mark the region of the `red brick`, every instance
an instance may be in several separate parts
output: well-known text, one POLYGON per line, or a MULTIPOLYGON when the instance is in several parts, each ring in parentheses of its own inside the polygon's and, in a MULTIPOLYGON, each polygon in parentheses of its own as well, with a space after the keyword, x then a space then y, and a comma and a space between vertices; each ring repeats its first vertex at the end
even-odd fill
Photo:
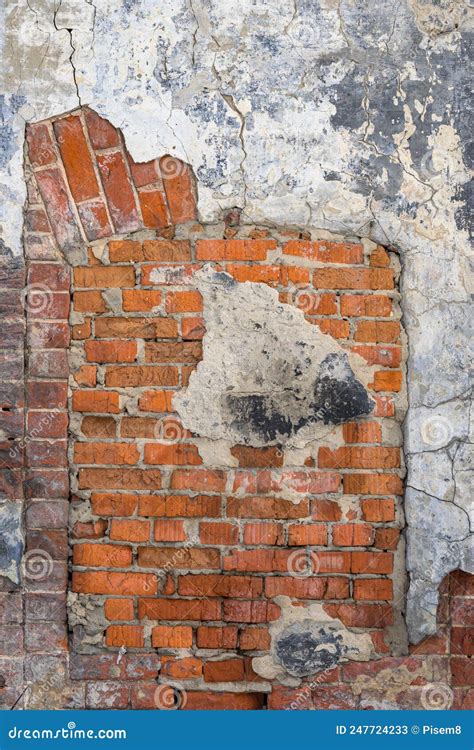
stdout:
POLYGON ((200 268, 200 264, 172 265, 143 265, 141 268, 141 282, 143 286, 158 285, 166 285, 178 286, 194 284, 194 272, 200 268))
POLYGON ((107 417, 87 416, 82 419, 81 430, 84 436, 89 437, 114 438, 116 437, 116 421, 111 417, 107 417))
POLYGON ((194 444, 180 443, 169 445, 158 443, 145 445, 144 464, 167 465, 199 465, 203 463, 197 448, 194 444))
POLYGON ((288 559, 292 553, 288 550, 274 549, 252 549, 248 550, 237 550, 223 558, 223 568, 227 571, 272 572, 276 571, 287 572, 289 563, 288 559))
POLYGON ((266 283, 272 285, 278 284, 280 280, 280 266, 265 266, 261 265, 257 266, 251 266, 232 264, 227 264, 226 271, 233 276, 236 281, 243 282, 248 281, 262 283, 266 283))
MULTIPOLYGON (((385 628, 393 623, 393 610, 391 605, 356 603, 358 604, 325 604, 324 608, 331 617, 337 617, 348 627, 377 628, 385 628)), ((372 661, 369 663, 372 668, 374 664, 381 668, 381 660, 376 662, 372 661)), ((404 661, 408 658, 404 656, 404 661)), ((353 666, 363 666, 359 664, 353 666)), ((391 664, 392 667, 396 665, 391 664)))
POLYGON ((152 290, 124 290, 122 294, 123 302, 123 310, 127 312, 145 312, 153 310, 161 304, 161 292, 152 290))
POLYGON ((144 226, 153 229, 159 229, 168 226, 170 222, 168 214, 165 196, 161 190, 155 189, 145 189, 139 191, 138 195, 144 226))
POLYGON ((280 608, 272 602, 268 602, 255 600, 248 601, 240 600, 225 600, 223 603, 223 620, 227 622, 248 623, 264 623, 276 620, 280 614, 280 608))
POLYGON ((276 240, 250 240, 240 239, 234 240, 212 239, 210 240, 199 240, 196 244, 196 256, 198 260, 236 260, 249 261, 247 260, 261 261, 266 259, 268 251, 276 249, 277 245, 276 240))
POLYGON ((462 685, 468 687, 474 684, 474 661, 463 656, 459 656, 452 656, 450 661, 452 676, 452 686, 458 686, 462 685))
POLYGON ((154 240, 144 240, 142 247, 143 261, 159 261, 165 263, 179 263, 191 261, 191 246, 189 240, 165 239, 158 239, 154 240))
POLYGON ((27 402, 30 409, 65 409, 67 401, 67 383, 63 382, 56 382, 50 381, 46 382, 30 381, 27 386, 27 402))
POLYGON ((53 438, 67 438, 68 414, 62 412, 56 413, 49 411, 29 411, 27 415, 27 430, 30 437, 53 438))
POLYGON ((160 542, 177 542, 184 541, 188 538, 185 530, 183 521, 171 520, 159 520, 154 522, 154 540, 160 542))
POLYGON ((143 338, 147 339, 166 338, 172 338, 176 337, 178 333, 177 322, 172 319, 153 317, 144 317, 117 318, 107 317, 97 318, 95 322, 95 334, 97 338, 109 338, 113 337, 122 338, 143 338))
POLYGON ((134 612, 133 599, 121 598, 110 598, 105 601, 104 606, 104 613, 107 619, 112 621, 121 620, 134 620, 134 612))
POLYGON ((189 497, 185 495, 179 495, 163 497, 153 496, 139 496, 139 515, 148 516, 181 517, 189 518, 198 517, 218 517, 220 514, 221 498, 217 496, 208 496, 200 495, 193 497, 189 497))
POLYGON ((370 321, 362 320, 357 323, 354 338, 355 341, 365 342, 386 343, 396 343, 400 335, 400 323, 393 321, 370 321))
POLYGON ((75 443, 74 459, 77 464, 93 464, 108 465, 112 464, 127 465, 135 465, 141 456, 136 446, 126 443, 99 443, 87 442, 85 443, 75 443))
POLYGON ((56 155, 52 139, 51 139, 47 125, 43 124, 28 124, 26 131, 26 135, 28 146, 29 158, 33 168, 42 167, 56 161, 56 155))
POLYGON ((36 285, 45 285, 50 291, 69 291, 70 279, 70 273, 69 269, 66 265, 59 263, 32 263, 28 270, 28 285, 33 287, 36 285))
POLYGON ((354 573, 390 574, 393 570, 393 556, 391 553, 379 552, 351 552, 351 571, 354 573))
POLYGON ((361 500, 361 504, 363 517, 366 521, 375 522, 389 522, 395 520, 395 504, 392 499, 370 498, 361 500))
POLYGON ((148 573, 137 573, 128 571, 127 573, 105 571, 83 572, 74 571, 72 575, 72 590, 79 593, 124 595, 153 595, 157 593, 157 578, 154 574, 148 573))
POLYGON ((337 546, 371 546, 374 538, 374 529, 369 524, 359 523, 345 523, 341 524, 336 524, 333 528, 333 544, 337 546))
POLYGON ((132 561, 132 555, 131 548, 123 546, 106 544, 75 544, 73 548, 73 564, 88 567, 128 567, 132 561))
POLYGON ((59 170, 55 168, 50 168, 36 173, 37 182, 48 216, 50 223, 60 248, 67 248, 81 246, 82 238, 69 202, 69 198, 63 178, 59 170))
POLYGON ((88 468, 79 470, 79 489, 85 489, 104 490, 108 489, 143 490, 155 490, 161 488, 161 473, 157 470, 153 470, 149 469, 145 470, 130 468, 103 469, 101 468, 88 468))
POLYGON ((271 639, 267 628, 261 627, 253 627, 245 627, 240 630, 239 649, 250 651, 257 650, 267 651, 270 649, 271 639))
POLYGON ((172 411, 172 398, 174 394, 174 391, 145 391, 139 398, 139 409, 143 411, 160 412, 168 412, 172 411))
POLYGON ((176 291, 174 292, 168 292, 166 298, 166 310, 168 313, 191 312, 200 312, 203 308, 203 303, 201 294, 196 291, 176 291))
POLYGON ((395 528, 387 528, 389 529, 377 528, 375 534, 374 547, 381 549, 392 550, 396 550, 398 545, 400 534, 400 530, 395 528))
POLYGON ((119 138, 118 131, 105 119, 101 117, 91 109, 85 109, 85 117, 86 123, 92 145, 95 150, 105 149, 119 145, 119 138))
MULTIPOLYGON (((74 282, 77 288, 95 288, 104 289, 126 287, 133 287, 135 284, 135 273, 133 267, 123 266, 116 267, 106 266, 96 266, 92 267, 76 267, 74 270, 74 282)), ((108 318, 103 320, 109 320, 108 318)))
POLYGON ((319 294, 306 290, 298 293, 296 300, 296 306, 300 309, 307 315, 330 315, 337 314, 337 299, 336 295, 327 293, 319 294))
POLYGON ((219 550, 211 548, 157 547, 140 547, 138 551, 138 559, 140 567, 153 567, 175 569, 205 569, 214 570, 220 568, 220 554, 219 550))
POLYGON ((197 644, 198 648, 222 649, 234 649, 237 647, 238 635, 238 631, 237 627, 231 626, 216 626, 212 627, 204 626, 200 626, 197 630, 197 644))
POLYGON ((139 619, 179 621, 209 621, 221 619, 221 604, 217 601, 208 601, 201 599, 139 599, 139 619))
POLYGON ((403 483, 399 476, 395 474, 345 474, 343 481, 345 494, 356 494, 379 495, 387 494, 402 495, 403 491, 403 483))
POLYGON ((77 208, 87 239, 91 241, 100 239, 103 237, 109 237, 113 233, 112 228, 109 223, 109 219, 106 206, 101 198, 95 198, 94 200, 79 204, 77 208))
POLYGON ((186 340, 199 340, 203 338, 206 331, 204 318, 199 317, 187 317, 182 319, 181 329, 182 333, 182 338, 186 340))
POLYGON ((142 648, 144 645, 143 627, 135 625, 112 625, 107 628, 106 639, 106 645, 110 647, 120 647, 125 646, 129 648, 142 648))
POLYGON ((111 522, 110 531, 109 535, 111 540, 119 541, 140 542, 148 542, 150 538, 150 522, 142 520, 119 520, 114 518, 111 522))
POLYGON ((232 658, 219 661, 207 662, 204 666, 204 678, 205 682, 237 682, 245 679, 244 659, 240 658, 232 658))
POLYGON ((246 523, 244 529, 244 545, 280 545, 284 544, 283 528, 281 524, 260 522, 262 523, 246 523))
POLYGON ((186 626, 159 626, 152 629, 152 646, 156 648, 191 648, 193 640, 193 632, 192 627, 186 626))
POLYGON ((382 429, 380 424, 376 422, 363 422, 359 423, 355 422, 348 422, 342 425, 343 435, 343 439, 348 443, 379 443, 382 439, 382 429))
POLYGON ((351 347, 351 351, 352 351, 362 357, 370 365, 380 365, 386 367, 399 367, 401 360, 401 348, 398 346, 365 346, 360 345, 351 347))
POLYGON ((363 262, 363 245, 344 242, 330 242, 322 240, 314 242, 294 240, 284 244, 283 252, 287 254, 311 259, 316 261, 325 263, 344 264, 358 264, 363 262))
POLYGON ((72 399, 72 405, 74 410, 80 412, 111 413, 120 413, 119 394, 113 391, 79 390, 73 392, 72 399))
POLYGON ((389 296, 381 295, 370 295, 342 295, 340 303, 341 305, 341 315, 346 316, 390 317, 392 310, 392 301, 389 296))
POLYGON ((116 231, 120 233, 130 232, 138 229, 140 225, 138 213, 133 192, 131 188, 122 152, 117 151, 110 153, 97 155, 97 161, 112 220, 116 231))
POLYGON ((385 396, 377 396, 377 395, 373 397, 375 402, 374 416, 381 417, 393 417, 395 414, 395 405, 392 397, 385 396))
POLYGON ((202 660, 192 657, 187 657, 178 659, 173 656, 163 656, 161 658, 161 676, 168 676, 177 679, 181 679, 198 678, 202 676, 203 666, 202 660))
POLYGON ((159 164, 162 178, 172 222, 174 224, 187 222, 193 220, 196 216, 196 207, 193 190, 191 171, 188 165, 181 161, 168 155, 161 158, 159 164))
POLYGON ((367 269, 363 268, 357 269, 348 269, 322 268, 315 271, 313 281, 315 288, 328 289, 370 289, 374 290, 383 289, 394 289, 394 275, 392 269, 377 269, 379 268, 367 269))
POLYGON ((183 490, 189 489, 197 492, 201 491, 206 492, 224 492, 226 478, 225 473, 219 470, 197 470, 177 469, 172 472, 170 489, 183 490))
POLYGON ((393 599, 393 585, 391 580, 385 579, 356 579, 354 582, 354 599, 359 600, 385 600, 389 601, 393 599))
POLYGON ((390 258, 386 250, 383 247, 379 246, 373 250, 370 256, 370 265, 374 267, 388 267, 390 264, 390 258))
POLYGON ((375 372, 374 377, 374 381, 372 386, 375 391, 385 391, 400 392, 402 385, 402 373, 399 371, 392 371, 384 370, 375 372))
POLYGON ((327 545, 327 530, 324 524, 291 524, 288 528, 288 546, 295 546, 318 545, 327 545))
POLYGON ((92 362, 104 363, 117 362, 133 362, 137 356, 137 346, 136 342, 115 340, 107 341, 98 341, 90 340, 85 342, 85 351, 87 361, 92 362))
POLYGON ((149 343, 145 344, 145 361, 153 363, 182 362, 197 362, 201 360, 202 356, 202 346, 200 342, 174 342, 163 341, 165 342, 149 343))
POLYGON ((202 522, 199 526, 200 541, 204 544, 219 545, 233 545, 238 542, 239 528, 231 523, 216 523, 202 522))
POLYGON ((311 501, 311 516, 314 521, 335 521, 340 520, 342 513, 341 509, 336 501, 320 499, 316 499, 311 501))
POLYGON ((134 183, 138 187, 154 184, 161 181, 157 158, 144 163, 135 163, 129 156, 129 162, 134 183))
POLYGON ((400 465, 400 451, 398 448, 384 447, 359 447, 345 446, 333 450, 323 447, 319 448, 318 455, 318 465, 322 468, 398 468, 400 465))
POLYGON ((275 520, 286 519, 303 518, 309 516, 309 502, 303 498, 299 503, 267 497, 249 497, 235 498, 229 497, 227 503, 227 513, 228 517, 244 518, 274 518, 275 520))
POLYGON ((94 312, 99 313, 106 312, 108 308, 100 291, 76 291, 73 296, 73 302, 74 310, 78 312, 94 312))
POLYGON ((135 512, 138 500, 137 495, 127 494, 93 493, 91 497, 91 507, 92 511, 95 515, 116 516, 130 516, 135 512))
POLYGON ((99 196, 99 190, 90 153, 85 138, 80 117, 71 115, 54 122, 53 126, 72 195, 75 201, 78 202, 99 196))
POLYGON ((344 577, 337 577, 329 578, 312 576, 304 578, 267 576, 265 580, 265 595, 270 598, 282 595, 300 599, 345 599, 349 597, 349 579, 344 577))
POLYGON ((179 377, 177 368, 170 366, 118 366, 106 368, 105 379, 105 383, 107 387, 131 387, 156 385, 165 386, 174 386, 178 385, 179 377))
POLYGON ((283 452, 276 447, 257 448, 241 445, 236 445, 231 448, 231 454, 239 461, 239 467, 279 467, 283 465, 283 452))
POLYGON ((183 596, 193 596, 235 598, 243 598, 252 599, 261 596, 263 589, 263 584, 262 579, 252 576, 218 575, 212 574, 198 575, 187 575, 179 577, 178 588, 179 594, 183 596))

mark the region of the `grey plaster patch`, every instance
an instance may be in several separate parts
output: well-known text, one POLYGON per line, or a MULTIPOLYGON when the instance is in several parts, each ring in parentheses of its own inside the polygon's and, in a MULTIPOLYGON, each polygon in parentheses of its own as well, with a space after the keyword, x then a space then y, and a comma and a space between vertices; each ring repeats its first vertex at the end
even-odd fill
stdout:
POLYGON ((312 604, 308 607, 297 607, 292 605, 289 597, 276 597, 274 601, 281 607, 281 617, 270 625, 271 644, 270 653, 262 657, 255 657, 252 661, 253 670, 262 677, 269 679, 277 679, 283 684, 296 686, 303 677, 331 670, 340 663, 350 660, 367 661, 374 655, 373 643, 369 634, 355 632, 345 627, 339 619, 330 617, 319 603, 312 604))
POLYGON ((301 446, 338 424, 371 414, 375 403, 365 389, 371 371, 359 356, 348 353, 331 337, 321 333, 317 327, 307 322, 302 311, 279 302, 277 292, 266 285, 247 282, 238 285, 227 273, 216 273, 209 265, 195 274, 195 281, 203 296, 206 333, 203 342, 203 359, 191 376, 188 388, 174 397, 173 404, 186 428, 201 436, 215 439, 225 438, 233 443, 260 446, 271 444, 301 446))
POLYGON ((436 616, 439 597, 438 587, 447 573, 458 568, 474 574, 474 562, 469 517, 465 509, 454 503, 434 497, 409 487, 406 492, 405 507, 407 522, 412 531, 407 540, 407 566, 410 577, 410 586, 407 604, 407 624, 413 642, 417 642, 436 631, 436 616))
POLYGON ((14 583, 20 584, 20 568, 23 551, 22 520, 22 504, 14 502, 4 502, 0 504, 0 576, 5 576, 14 583))

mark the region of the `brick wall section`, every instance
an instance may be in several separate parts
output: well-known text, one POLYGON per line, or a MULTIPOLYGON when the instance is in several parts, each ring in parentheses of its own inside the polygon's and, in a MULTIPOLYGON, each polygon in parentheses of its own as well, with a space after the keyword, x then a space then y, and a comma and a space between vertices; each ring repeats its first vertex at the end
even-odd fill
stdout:
POLYGON ((26 551, 48 560, 48 575, 40 579, 26 576, 20 588, 5 583, 2 664, 10 682, 0 692, 7 707, 30 685, 30 707, 157 708, 170 681, 178 680, 185 692, 185 708, 366 708, 386 699, 389 671, 406 674, 392 700, 402 708, 420 707, 420 694, 427 682, 453 686, 453 708, 472 705, 468 624, 473 602, 469 576, 457 572, 447 579, 440 605, 440 632, 400 657, 393 657, 387 634, 404 601, 393 593, 394 560, 400 537, 403 467, 399 440, 397 404, 404 387, 396 258, 379 247, 369 253, 359 242, 311 241, 297 232, 226 224, 210 227, 198 224, 190 168, 171 157, 135 165, 127 153, 120 132, 86 108, 28 129, 28 205, 25 228, 28 303, 17 307, 24 271, 11 268, 0 280, 7 290, 2 310, 10 315, 16 354, 7 369, 12 381, 5 386, 13 410, 0 412, 0 418, 25 449, 20 465, 1 471, 2 492, 12 503, 21 501, 24 479, 26 551), (302 309, 307 320, 376 367, 371 389, 377 407, 370 418, 343 426, 340 445, 324 445, 303 465, 286 466, 280 449, 231 447, 239 467, 206 467, 196 437, 184 430, 172 408, 172 394, 184 387, 200 359, 205 328, 201 298, 193 283, 193 272, 208 261, 240 281, 256 281, 276 287, 282 301, 302 309), (269 624, 280 615, 273 598, 284 593, 303 607, 316 600, 346 625, 370 633, 379 658, 365 664, 352 662, 312 678, 296 690, 267 684, 252 671, 252 657, 269 652, 269 624), (68 639, 65 599, 68 587, 102 617, 92 648, 71 604, 68 639), (294 554, 313 564, 314 575, 294 577, 294 554), (24 389, 21 368, 25 308, 27 317, 27 375, 24 389), (297 504, 284 498, 287 487, 302 497, 297 504), (54 674, 62 674, 61 686, 54 684, 54 674), (77 265, 78 249, 87 261, 77 265))

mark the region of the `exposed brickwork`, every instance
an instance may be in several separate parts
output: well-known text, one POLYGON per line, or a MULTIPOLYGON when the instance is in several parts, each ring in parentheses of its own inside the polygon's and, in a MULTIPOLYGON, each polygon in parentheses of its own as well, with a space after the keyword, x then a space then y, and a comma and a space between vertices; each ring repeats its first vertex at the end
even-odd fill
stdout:
POLYGON ((25 283, 23 267, 0 267, 1 311, 5 318, 0 424, 4 438, 0 476, 2 498, 19 503, 25 498, 25 552, 42 553, 48 570, 44 577, 25 576, 20 588, 5 580, 2 595, 1 658, 8 687, 0 690, 5 706, 14 704, 27 684, 37 684, 23 697, 31 706, 56 705, 95 708, 157 708, 169 681, 178 679, 184 689, 183 708, 368 708, 390 700, 400 708, 419 707, 423 686, 435 682, 453 686, 453 708, 472 708, 472 667, 468 630, 473 598, 469 576, 455 572, 446 582, 439 612, 440 632, 401 657, 394 657, 389 633, 404 607, 394 560, 400 561, 401 499, 404 475, 398 412, 404 387, 404 345, 400 323, 397 258, 379 246, 374 251, 356 241, 310 241, 296 233, 251 227, 208 227, 197 224, 191 170, 171 157, 135 165, 127 153, 120 132, 89 109, 27 128, 29 197, 25 234, 27 302, 20 295, 25 283), (240 282, 255 281, 277 288, 281 300, 302 310, 307 320, 376 367, 370 389, 377 405, 370 418, 344 425, 337 444, 322 441, 318 451, 299 462, 278 448, 231 446, 229 462, 207 466, 199 439, 183 428, 173 407, 173 395, 186 386, 201 357, 206 320, 192 274, 208 261, 240 282), (328 615, 371 636, 376 657, 368 663, 350 662, 305 680, 298 689, 267 682, 252 670, 252 658, 270 651, 269 627, 281 616, 280 606, 272 600, 283 594, 302 607, 321 601, 328 615), (398 690, 386 696, 390 670, 405 675, 398 690), (90 604, 90 628, 77 620, 75 606, 90 604), (295 552, 300 564, 313 566, 308 576, 295 575, 295 552), (25 321, 28 356, 24 380, 23 348, 25 321), (68 624, 65 600, 68 587, 72 593, 68 624))

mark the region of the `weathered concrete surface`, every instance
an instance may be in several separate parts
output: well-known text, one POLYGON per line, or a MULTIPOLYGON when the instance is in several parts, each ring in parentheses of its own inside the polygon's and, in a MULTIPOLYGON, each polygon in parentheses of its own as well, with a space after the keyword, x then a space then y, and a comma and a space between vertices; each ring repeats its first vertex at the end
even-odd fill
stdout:
POLYGON ((16 584, 20 583, 20 565, 23 552, 23 541, 21 520, 22 514, 22 503, 0 503, 0 575, 6 577, 16 584))
POLYGON ((333 426, 372 413, 375 403, 365 388, 372 379, 372 371, 361 357, 345 351, 336 340, 305 320, 303 311, 278 301, 278 292, 267 285, 247 282, 239 285, 228 273, 217 273, 208 266, 194 276, 203 298, 206 333, 203 342, 203 359, 191 376, 188 388, 175 396, 173 403, 185 427, 199 436, 256 446, 275 444, 299 447, 325 433, 333 426))
MULTIPOLYGON (((98 7, 84 0, 65 0, 57 6, 49 0, 20 0, 7 8, 8 31, 4 46, 2 153, 2 240, 5 254, 19 254, 25 188, 22 173, 24 122, 47 117, 87 103, 123 129, 129 149, 136 160, 146 160, 169 151, 193 165, 198 182, 201 219, 214 222, 226 207, 242 207, 244 221, 318 227, 371 238, 398 248, 402 256, 404 322, 409 341, 408 484, 412 487, 412 476, 428 477, 433 442, 424 422, 441 413, 448 420, 445 461, 450 464, 455 484, 460 470, 464 487, 467 472, 457 457, 467 439, 465 409, 468 392, 469 320, 468 170, 473 162, 468 117, 469 46, 472 12, 463 1, 403 0, 396 5, 388 0, 369 4, 356 0, 304 0, 293 4, 280 0, 246 0, 238 6, 221 0, 164 2, 107 0, 98 7)), ((416 641, 435 628, 436 581, 417 572, 420 539, 437 537, 428 513, 422 527, 408 527, 408 564, 413 579, 408 602, 411 637, 416 641), (415 606, 419 597, 433 601, 428 611, 415 606)), ((437 581, 459 562, 457 556, 434 555, 437 581)), ((444 502, 446 482, 431 477, 429 486, 415 487, 444 502)))

